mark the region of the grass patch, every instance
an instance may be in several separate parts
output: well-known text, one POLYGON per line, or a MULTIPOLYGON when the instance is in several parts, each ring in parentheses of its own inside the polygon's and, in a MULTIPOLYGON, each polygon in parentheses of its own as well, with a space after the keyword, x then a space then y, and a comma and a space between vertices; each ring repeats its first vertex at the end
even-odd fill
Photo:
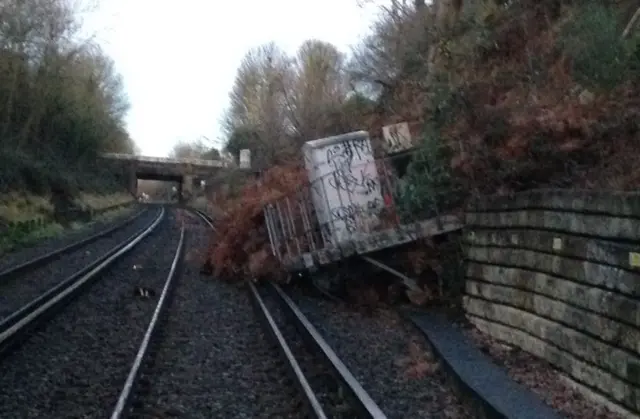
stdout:
POLYGON ((129 202, 133 199, 131 195, 127 193, 117 193, 106 195, 101 195, 90 193, 85 193, 81 192, 76 199, 75 203, 82 208, 96 210, 129 202))
MULTIPOLYGON (((0 197, 0 255, 30 247, 43 240, 61 236, 66 233, 77 232, 88 228, 98 222, 107 222, 119 217, 123 217, 133 212, 133 207, 120 207, 97 215, 89 222, 72 221, 66 228, 59 223, 53 221, 55 209, 49 197, 20 194, 10 194, 0 197), (17 229, 10 227, 13 224, 36 219, 46 220, 44 224, 32 230, 17 229)), ((77 197, 75 202, 80 208, 98 210, 133 201, 131 195, 124 193, 117 193, 103 196, 84 193, 77 197)))
POLYGON ((38 196, 12 193, 0 197, 0 223, 3 219, 6 222, 18 222, 41 218, 48 218, 54 211, 54 207, 48 196, 38 196))
MULTIPOLYGON (((122 207, 111 210, 103 213, 95 217, 92 222, 88 223, 89 224, 93 223, 98 222, 110 221, 114 219, 122 216, 123 217, 130 214, 134 213, 134 207, 128 206, 126 207, 122 207)), ((86 223, 80 225, 87 225, 86 223)))
POLYGON ((40 241, 61 235, 65 230, 62 225, 56 223, 52 223, 46 225, 39 229, 30 232, 24 233, 9 234, 0 236, 0 255, 15 251, 32 246, 40 241))

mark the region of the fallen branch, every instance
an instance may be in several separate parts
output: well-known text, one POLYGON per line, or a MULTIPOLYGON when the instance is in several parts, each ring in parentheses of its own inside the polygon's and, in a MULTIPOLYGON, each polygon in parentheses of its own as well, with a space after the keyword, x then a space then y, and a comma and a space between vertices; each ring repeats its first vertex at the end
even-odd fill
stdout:
POLYGON ((635 12, 625 28, 621 36, 621 40, 625 40, 629 35, 640 17, 640 7, 638 7, 638 8, 635 12))

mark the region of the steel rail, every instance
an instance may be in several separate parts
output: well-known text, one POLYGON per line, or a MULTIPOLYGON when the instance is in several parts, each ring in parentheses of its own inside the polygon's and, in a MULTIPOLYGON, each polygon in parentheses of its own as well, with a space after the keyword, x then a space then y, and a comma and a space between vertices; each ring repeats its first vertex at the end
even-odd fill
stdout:
POLYGON ((161 294, 150 322, 126 380, 115 407, 111 415, 111 419, 118 419, 126 417, 127 411, 134 392, 134 388, 139 376, 143 362, 149 351, 150 343, 157 326, 161 314, 166 306, 166 302, 175 282, 176 271, 182 257, 185 231, 184 226, 182 226, 179 241, 171 267, 166 280, 161 294))
MULTIPOLYGON (((286 361, 286 364, 293 379, 302 394, 312 416, 317 419, 328 419, 326 414, 291 350, 284 337, 260 296, 258 291, 254 285, 248 280, 247 285, 250 291, 250 295, 254 310, 267 330, 269 334, 276 343, 281 354, 286 361)), ((211 218, 201 211, 196 209, 192 210, 203 219, 208 224, 211 229, 215 231, 211 218)))
MULTIPOLYGON (((387 417, 335 353, 325 340, 294 303, 277 285, 271 283, 280 304, 295 322, 297 328, 310 346, 321 354, 331 368, 335 378, 342 382, 356 408, 364 418, 386 419, 387 417)), ((326 414, 291 350, 256 288, 251 282, 247 281, 255 310, 258 314, 269 333, 276 342, 279 350, 285 359, 290 372, 293 376, 304 397, 312 416, 316 418, 327 418, 326 414)), ((212 228, 212 223, 207 215, 198 210, 193 210, 212 228)))
POLYGON ((280 305, 295 323, 296 327, 306 341, 306 343, 322 356, 323 360, 330 366, 331 371, 335 378, 341 382, 345 388, 352 402, 359 412, 362 418, 386 419, 388 417, 384 413, 340 359, 330 346, 297 306, 277 284, 270 283, 275 295, 277 295, 280 305))
POLYGON ((149 210, 147 209, 142 209, 132 216, 113 226, 104 231, 98 232, 88 237, 84 238, 58 249, 56 249, 19 264, 0 271, 0 283, 7 281, 15 276, 44 265, 53 259, 59 256, 73 251, 79 248, 89 244, 118 230, 129 224, 149 210))
POLYGON ((160 214, 152 223, 134 234, 125 241, 115 247, 98 259, 63 281, 7 317, 0 321, 0 358, 28 337, 28 332, 37 326, 43 321, 53 316, 55 311, 63 307, 68 302, 78 295, 101 273, 118 259, 131 250, 146 237, 151 234, 164 218, 165 209, 161 208, 160 214))
POLYGON ((289 370, 295 382, 302 394, 312 416, 317 419, 328 419, 326 414, 291 350, 284 337, 263 301, 254 285, 249 281, 247 281, 251 296, 255 311, 258 315, 266 329, 277 345, 279 351, 285 360, 289 370))
POLYGON ((212 229, 214 233, 218 232, 213 224, 213 219, 207 214, 203 211, 193 208, 189 209, 194 212, 212 229))

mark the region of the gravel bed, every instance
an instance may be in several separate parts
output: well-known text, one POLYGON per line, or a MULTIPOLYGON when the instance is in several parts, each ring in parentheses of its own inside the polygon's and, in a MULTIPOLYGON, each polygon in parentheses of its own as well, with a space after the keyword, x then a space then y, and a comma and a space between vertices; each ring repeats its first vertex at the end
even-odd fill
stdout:
POLYGON ((512 379, 534 392, 546 403, 555 409, 565 417, 569 419, 623 419, 624 416, 588 399, 581 393, 572 387, 562 378, 562 374, 547 362, 516 347, 503 344, 474 328, 465 330, 465 334, 486 354, 497 364, 505 368, 512 379))
POLYGON ((314 325, 356 378, 389 418, 443 418, 452 419, 473 417, 460 403, 447 383, 446 376, 428 350, 424 339, 412 326, 393 311, 380 309, 368 314, 348 308, 345 304, 310 297, 296 289, 287 291, 302 311, 314 325))
POLYGON ((158 340, 151 366, 143 371, 143 380, 150 383, 146 391, 137 395, 135 418, 181 417, 192 419, 207 418, 300 418, 304 417, 295 386, 290 381, 275 347, 265 334, 253 311, 247 292, 243 285, 220 282, 199 273, 202 263, 199 251, 208 244, 208 230, 200 224, 196 229, 190 222, 184 271, 176 287, 169 315, 162 329, 162 337, 158 340))
POLYGON ((107 418, 114 407, 154 310, 161 290, 170 268, 179 238, 179 228, 174 217, 170 216, 161 223, 154 232, 117 262, 81 296, 33 335, 22 347, 0 362, 0 417, 4 419, 51 418, 107 418), (144 299, 134 295, 134 287, 139 285, 152 288, 156 293, 155 297, 144 299))
POLYGON ((0 319, 4 318, 59 283, 94 261, 103 254, 119 244, 144 227, 149 225, 159 214, 159 208, 147 212, 122 228, 72 252, 65 254, 41 267, 34 269, 0 284, 0 319))
POLYGON ((127 213, 111 219, 92 222, 81 229, 65 232, 59 236, 47 238, 40 241, 32 246, 13 252, 6 253, 1 255, 0 266, 0 272, 6 269, 28 261, 81 240, 92 235, 105 230, 145 210, 142 208, 127 213))

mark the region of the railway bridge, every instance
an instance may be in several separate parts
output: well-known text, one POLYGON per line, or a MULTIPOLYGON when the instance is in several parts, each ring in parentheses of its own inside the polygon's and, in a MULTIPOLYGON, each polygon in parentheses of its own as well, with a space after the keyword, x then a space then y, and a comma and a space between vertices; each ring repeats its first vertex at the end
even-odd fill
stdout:
POLYGON ((174 158, 154 157, 114 153, 105 153, 100 156, 126 177, 127 187, 132 194, 137 195, 137 179, 172 181, 179 183, 179 196, 182 201, 192 194, 194 184, 212 177, 221 170, 240 170, 251 172, 250 155, 249 150, 242 150, 240 154, 240 163, 228 160, 210 160, 186 158, 174 158))

